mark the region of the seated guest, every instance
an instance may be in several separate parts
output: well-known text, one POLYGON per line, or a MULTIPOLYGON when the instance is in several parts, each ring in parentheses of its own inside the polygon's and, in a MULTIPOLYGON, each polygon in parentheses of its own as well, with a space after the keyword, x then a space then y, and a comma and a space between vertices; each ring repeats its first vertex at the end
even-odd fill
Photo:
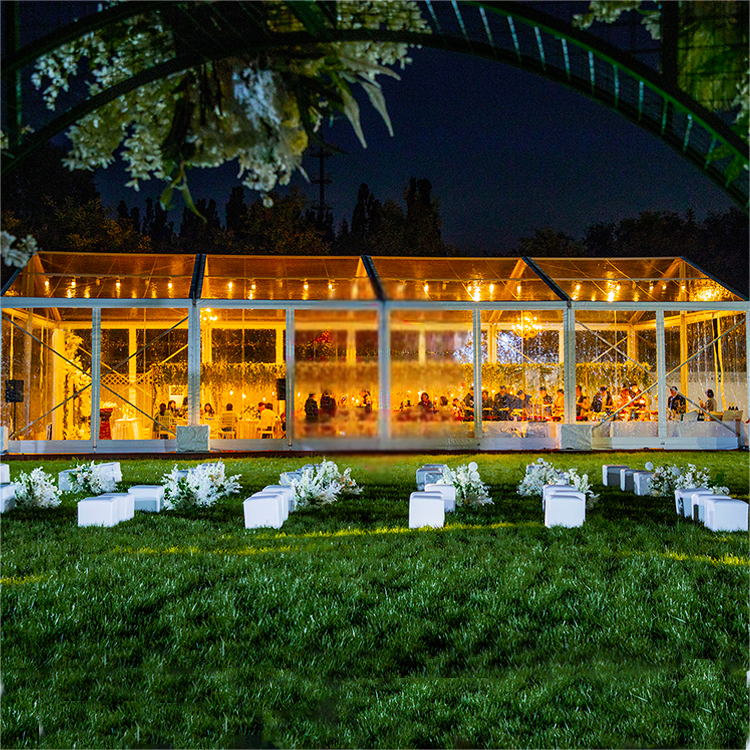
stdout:
POLYGON ((588 419, 589 405, 590 407, 588 396, 584 395, 580 385, 576 385, 575 389, 576 399, 576 420, 587 421, 588 419))
POLYGON ((613 409, 614 405, 612 397, 605 386, 601 386, 591 403, 591 412, 596 413, 606 412, 608 415, 613 409))
POLYGON ((547 394, 547 388, 541 387, 539 391, 538 403, 539 409, 539 418, 547 420, 552 418, 552 405, 553 401, 552 397, 547 394))
POLYGON ((493 412, 499 421, 508 421, 510 417, 510 398, 505 385, 500 385, 497 395, 495 393, 494 401, 493 412))
POLYGON ((306 422, 311 423, 317 422, 319 414, 318 405, 314 397, 314 393, 310 393, 304 405, 305 416, 306 422))
POLYGON ((423 392, 420 397, 420 400, 417 405, 419 417, 421 419, 429 419, 432 417, 433 407, 428 395, 427 392, 423 392))
POLYGON ((558 388, 552 404, 552 413, 554 421, 561 421, 564 417, 565 406, 564 397, 564 389, 558 388))
POLYGON ((701 407, 706 410, 704 411, 713 412, 717 411, 717 403, 712 389, 708 389, 706 392, 706 400, 699 403, 701 407))
POLYGON ((272 438, 277 419, 276 415, 273 410, 273 405, 270 403, 265 403, 265 408, 260 413, 260 429, 262 438, 272 438))
POLYGON ((670 418, 676 419, 686 412, 686 399, 678 391, 675 385, 670 388, 670 394, 667 405, 670 418))
POLYGON ((210 403, 206 403, 204 407, 203 414, 204 418, 209 419, 213 419, 215 415, 213 408, 210 403))
POLYGON ((632 396, 628 384, 624 383, 620 391, 616 405, 618 410, 621 409, 618 414, 618 418, 625 421, 630 419, 630 410, 621 408, 630 403, 632 396))

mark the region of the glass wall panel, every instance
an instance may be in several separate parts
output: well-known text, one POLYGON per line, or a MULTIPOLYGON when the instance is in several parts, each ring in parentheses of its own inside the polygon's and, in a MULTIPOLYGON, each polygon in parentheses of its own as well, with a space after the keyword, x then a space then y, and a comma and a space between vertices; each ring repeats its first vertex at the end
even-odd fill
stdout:
POLYGON ((537 312, 496 310, 482 312, 483 349, 482 354, 482 416, 484 437, 537 436, 540 431, 528 428, 528 422, 542 423, 562 420, 564 408, 563 396, 562 323, 562 311, 537 312), (525 422, 523 429, 511 423, 525 422))
POLYGON ((286 367, 285 363, 286 311, 278 309, 216 309, 202 308, 201 316, 201 423, 210 425, 212 438, 246 439, 283 438, 286 434, 286 367))
POLYGON ((92 319, 91 310, 68 308, 39 308, 35 309, 4 309, 2 316, 2 371, 3 375, 2 424, 8 427, 10 439, 29 440, 88 440, 91 435, 91 354, 92 319))
POLYGON ((470 310, 396 310, 391 313, 391 435, 396 438, 423 438, 474 437, 474 369, 473 365, 474 349, 472 314, 470 310))
POLYGON ((668 376, 668 386, 674 386, 685 399, 684 414, 678 412, 669 415, 677 421, 711 421, 700 407, 714 413, 719 419, 723 419, 723 412, 742 410, 747 419, 747 391, 746 326, 745 314, 697 311, 689 312, 665 313, 666 360, 668 376))
POLYGON ((580 311, 576 311, 576 420, 598 423, 593 432, 595 437, 656 437, 658 432, 656 337, 655 317, 653 313, 626 311, 580 311))
POLYGON ((188 333, 187 310, 168 308, 144 308, 122 309, 102 309, 100 404, 99 440, 117 440, 174 439, 176 424, 187 424, 187 355, 188 333))
POLYGON ((301 437, 376 437, 378 430, 377 416, 379 408, 378 337, 378 316, 376 310, 344 311, 296 310, 295 319, 295 435, 301 437))

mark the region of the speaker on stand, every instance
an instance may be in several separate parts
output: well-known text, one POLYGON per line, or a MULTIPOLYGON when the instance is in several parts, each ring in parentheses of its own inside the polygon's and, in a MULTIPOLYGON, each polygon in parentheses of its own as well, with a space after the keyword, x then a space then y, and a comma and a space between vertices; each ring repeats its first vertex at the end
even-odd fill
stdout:
POLYGON ((13 436, 15 436, 17 427, 17 419, 16 408, 17 403, 23 403, 24 399, 24 381, 19 379, 6 379, 5 384, 5 402, 13 404, 13 436))

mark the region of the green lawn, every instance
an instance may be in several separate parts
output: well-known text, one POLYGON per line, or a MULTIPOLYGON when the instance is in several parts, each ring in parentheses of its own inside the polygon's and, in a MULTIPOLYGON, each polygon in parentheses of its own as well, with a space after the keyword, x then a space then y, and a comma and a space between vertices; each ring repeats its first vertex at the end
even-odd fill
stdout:
MULTIPOLYGON (((249 494, 312 459, 258 457, 227 460, 228 474, 241 473, 243 493, 210 509, 186 513, 144 514, 110 529, 76 527, 76 496, 51 511, 13 511, 2 517, 2 702, 0 710, 1 747, 515 747, 744 747, 747 738, 748 600, 748 535, 714 533, 676 517, 673 500, 636 497, 600 487, 601 463, 690 462, 706 467, 739 498, 748 499, 747 453, 554 454, 553 463, 588 471, 602 497, 579 529, 545 529, 539 500, 519 497, 514 490, 533 455, 334 457, 365 490, 326 509, 294 512, 281 530, 244 530, 241 503, 249 494), (441 530, 408 530, 408 500, 417 467, 427 460, 457 465, 476 459, 495 505, 455 512, 441 530)), ((157 482, 174 462, 147 460, 122 462, 125 485, 157 482)), ((11 478, 38 465, 55 474, 73 461, 11 462, 11 478)))

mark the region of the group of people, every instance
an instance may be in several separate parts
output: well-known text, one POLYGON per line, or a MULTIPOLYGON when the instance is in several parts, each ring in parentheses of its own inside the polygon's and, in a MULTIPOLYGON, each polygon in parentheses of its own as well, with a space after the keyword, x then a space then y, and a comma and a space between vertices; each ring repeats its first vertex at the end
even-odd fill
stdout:
POLYGON ((648 399, 637 384, 624 383, 615 398, 606 386, 601 386, 595 396, 590 401, 580 385, 576 385, 576 419, 582 421, 596 420, 614 413, 617 420, 624 421, 639 421, 648 420, 650 416, 648 399))
MULTIPOLYGON (((308 424, 319 423, 330 423, 336 415, 339 406, 348 407, 347 395, 341 396, 338 404, 331 390, 324 390, 320 396, 320 403, 316 400, 314 392, 310 392, 304 404, 305 420, 308 424)), ((373 401, 370 391, 362 391, 357 406, 361 408, 363 417, 371 414, 373 409, 373 401)))

